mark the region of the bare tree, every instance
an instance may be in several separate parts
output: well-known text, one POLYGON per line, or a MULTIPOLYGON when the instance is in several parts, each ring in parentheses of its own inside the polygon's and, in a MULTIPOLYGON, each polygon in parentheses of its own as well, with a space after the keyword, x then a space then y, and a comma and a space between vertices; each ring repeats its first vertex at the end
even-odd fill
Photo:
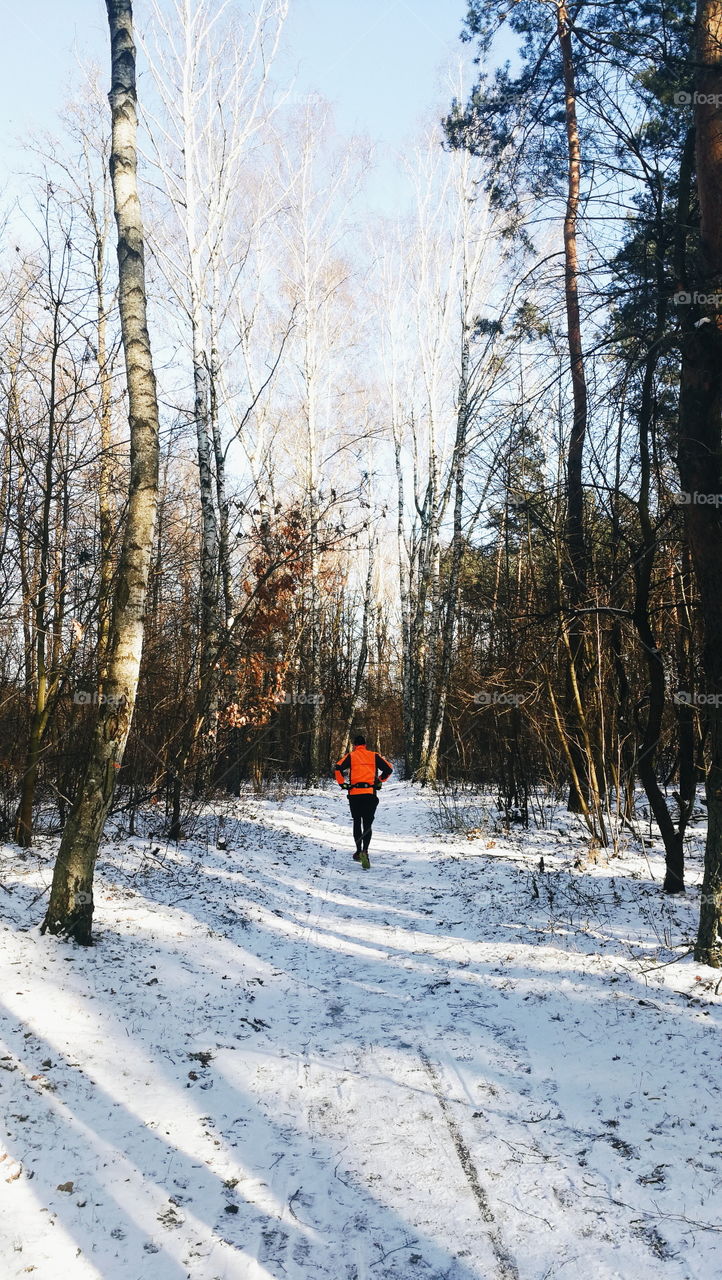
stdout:
POLYGON ((78 799, 67 822, 60 844, 43 931, 70 936, 83 945, 92 944, 93 878, 99 842, 112 801, 133 716, 144 633, 144 615, 157 504, 158 482, 158 408, 150 342, 147 328, 143 227, 137 180, 136 60, 131 0, 106 0, 111 46, 112 77, 110 95, 112 134, 110 163, 118 237, 119 305, 127 381, 130 435, 130 476, 127 514, 116 585, 104 689, 106 702, 100 709, 91 744, 89 761, 78 799))
POLYGON ((502 369, 493 356, 496 334, 505 303, 501 295, 492 299, 492 277, 500 256, 488 200, 478 182, 477 165, 467 152, 442 153, 433 130, 415 155, 412 166, 417 204, 411 235, 395 230, 377 256, 388 408, 395 455, 402 646, 402 682, 408 771, 423 782, 435 778, 452 664, 461 561, 465 539, 472 533, 465 502, 466 459, 478 432, 479 415, 492 375, 498 377, 502 369), (498 313, 496 323, 482 323, 480 313, 489 301, 498 313), (444 547, 450 514, 449 556, 444 547))
POLYGON ((44 745, 57 700, 70 666, 75 640, 66 645, 65 624, 67 600, 67 548, 74 531, 67 526, 72 474, 91 378, 83 356, 92 328, 85 315, 91 284, 79 270, 73 238, 73 211, 61 208, 51 183, 44 178, 37 222, 32 221, 40 243, 26 271, 16 299, 13 331, 5 351, 9 366, 8 405, 8 445, 16 459, 16 542, 27 652, 26 696, 32 705, 15 827, 16 842, 28 847, 33 841, 33 808, 44 745))
MULTIPOLYGON (((267 117, 267 88, 288 8, 288 0, 260 0, 240 22, 234 7, 205 0, 174 0, 170 6, 152 2, 153 25, 143 43, 157 101, 145 106, 157 185, 163 191, 162 212, 156 220, 152 244, 163 274, 186 317, 193 379, 193 422, 195 427, 201 519, 201 558, 198 695, 195 713, 174 758, 178 807, 187 761, 202 731, 216 733, 219 662, 225 627, 231 623, 232 583, 226 453, 222 438, 222 343, 225 323, 236 293, 243 290, 243 272, 255 228, 244 225, 239 197, 251 147, 267 117)), ((179 820, 175 817, 170 828, 176 837, 180 834, 179 820)))
MULTIPOLYGON (((329 109, 316 98, 308 99, 294 124, 278 142, 280 191, 286 193, 281 228, 285 251, 283 261, 284 285, 297 319, 290 350, 292 392, 303 437, 302 450, 294 438, 293 450, 309 526, 307 600, 308 687, 316 700, 311 702, 306 771, 309 783, 318 780, 321 771, 323 594, 321 580, 324 557, 322 522, 329 505, 323 491, 334 492, 327 460, 349 441, 349 406, 342 381, 345 355, 353 345, 353 302, 349 282, 351 268, 347 255, 350 201, 366 162, 365 151, 351 146, 327 156, 324 144, 330 121, 329 109)), ((357 479, 344 477, 344 490, 357 497, 361 481, 360 469, 357 479)))

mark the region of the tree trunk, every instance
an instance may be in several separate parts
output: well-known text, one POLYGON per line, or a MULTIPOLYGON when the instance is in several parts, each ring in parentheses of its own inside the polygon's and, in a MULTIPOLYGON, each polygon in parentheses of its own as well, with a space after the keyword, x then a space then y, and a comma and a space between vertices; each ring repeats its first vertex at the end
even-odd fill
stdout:
POLYGON ((463 551, 463 515, 467 434, 469 422, 469 371, 468 290, 466 278, 464 278, 461 347, 461 364, 458 397, 456 435, 452 464, 452 474, 454 489, 453 533, 451 551, 451 562, 445 594, 441 660, 437 686, 437 697, 428 758, 429 775, 435 779, 438 766, 438 756, 451 675, 454 641, 456 631, 461 567, 463 551))
MULTIPOLYGON (((373 534, 369 537, 368 556, 368 565, 364 593, 364 598, 361 633, 361 640, 355 672, 353 691, 349 707, 349 711, 345 725, 340 750, 344 751, 350 739, 354 718, 360 702, 360 692, 367 665, 368 653, 369 625, 373 583, 375 539, 373 534)), ((349 643, 353 633, 350 628, 349 643)))
MULTIPOLYGON (((664 890, 669 893, 684 893, 684 818, 680 807, 679 822, 675 825, 656 775, 657 746, 661 737, 665 698, 665 677, 663 656, 658 644, 650 613, 651 586, 658 541, 650 513, 650 436, 653 429, 655 380, 659 346, 667 325, 667 309, 664 285, 664 254, 658 243, 656 258, 657 301, 654 338, 645 360, 639 416, 640 481, 638 505, 642 544, 634 556, 635 596, 633 615, 635 627, 643 648, 648 676, 648 703, 646 721, 642 732, 638 762, 639 775, 652 811, 659 827, 665 849, 666 870, 664 890)), ((663 225, 660 211, 657 234, 663 234, 663 225)))
POLYGON ((404 486, 401 456, 401 441, 399 431, 394 422, 393 429, 395 464, 397 485, 397 544, 401 622, 402 694, 402 714, 405 772, 407 778, 411 777, 415 766, 412 738, 413 734, 412 682, 410 575, 406 560, 406 545, 404 535, 404 486))
POLYGON ((233 616, 233 588, 229 538, 230 510, 226 480, 225 454, 221 437, 218 408, 219 360, 214 337, 212 337, 209 371, 210 418, 215 464, 216 493, 218 508, 219 532, 219 565, 223 596, 223 616, 226 632, 233 616))
MULTIPOLYGON (((694 647, 691 602, 693 587, 693 579, 689 548, 683 545, 681 563, 673 563, 670 567, 670 579, 677 584, 675 612, 676 624, 676 668, 678 688, 683 691, 693 688, 696 653, 694 647)), ((696 797, 698 775, 695 756, 696 740, 696 713, 692 704, 681 700, 675 700, 679 753, 679 767, 678 771, 679 789, 678 798, 680 831, 684 832, 693 813, 696 797)))
POLYGON ((101 557, 98 625, 99 685, 102 691, 106 654, 109 645, 113 567, 113 544, 114 536, 112 498, 112 474, 113 470, 111 430, 112 374, 107 345, 107 308, 103 281, 105 250, 105 231, 96 233, 94 268, 95 272, 97 315, 97 360, 100 395, 101 458, 98 496, 99 500, 100 546, 101 557))
MULTIPOLYGON (((196 431, 201 511, 201 583, 200 598, 201 620, 199 641, 200 651, 200 689, 206 688, 208 684, 207 675, 215 666, 218 648, 218 526, 215 507, 214 488, 209 431, 209 412, 208 361, 203 339, 200 300, 194 284, 191 289, 193 295, 191 310, 193 375, 194 381, 194 416, 196 431)), ((205 707, 199 707, 199 713, 204 714, 205 707)))
POLYGON ((695 91, 696 168, 700 215, 700 255, 693 276, 692 303, 683 309, 683 325, 678 462, 682 489, 686 496, 686 528, 699 588, 704 635, 703 662, 706 702, 709 762, 706 783, 708 826, 700 919, 695 955, 696 961, 722 968, 722 644, 722 522, 719 505, 722 488, 722 305, 719 301, 702 306, 694 300, 694 289, 706 295, 722 295, 722 120, 717 102, 722 101, 722 0, 698 0, 696 22, 695 91))
POLYGON ((101 706, 90 747, 89 760, 80 793, 64 831, 56 863, 48 909, 42 929, 74 938, 80 945, 92 944, 93 878, 99 843, 112 800, 132 720, 143 642, 144 616, 158 494, 158 413, 155 380, 147 325, 143 228, 137 184, 137 156, 136 67, 131 0, 106 0, 111 43, 112 73, 110 100, 112 119, 111 171, 118 236, 119 306, 128 390, 130 441, 130 474, 128 511, 120 557, 107 660, 105 703, 101 706))
POLYGON ((51 515, 54 492, 54 467, 56 443, 56 417, 58 386, 58 363, 60 348, 59 320, 60 302, 56 296, 53 305, 53 332, 49 384, 48 409, 48 425, 44 472, 44 481, 39 553, 40 557, 38 587, 33 611, 34 621, 36 666, 35 701, 21 786, 21 795, 15 825, 15 840, 22 847, 31 847, 33 840, 33 807, 42 742, 48 719, 48 592, 50 581, 51 543, 51 515))
POLYGON ((590 762, 586 757, 583 732, 576 709, 575 688, 580 690, 583 698, 585 686, 585 638, 583 625, 576 611, 582 603, 586 592, 587 572, 582 471, 588 410, 578 291, 578 262, 577 229, 580 194, 581 156, 576 107, 576 82, 570 20, 566 5, 563 0, 557 6, 557 32, 563 68, 567 146, 567 200, 564 221, 565 298, 568 332, 568 344, 573 400, 573 420, 567 454, 565 539, 567 560, 564 586, 570 615, 567 625, 569 662, 567 694, 569 745, 576 766, 569 793, 569 808, 576 812, 582 808, 577 786, 587 786, 590 762))
POLYGON ((320 760, 322 717, 322 707, 319 700, 321 679, 322 618, 320 580, 320 555, 318 541, 318 506, 316 492, 312 485, 310 497, 309 572, 310 598, 309 614, 310 642, 311 647, 309 673, 311 689, 314 700, 311 704, 311 712, 308 743, 307 787, 318 785, 321 767, 320 760))

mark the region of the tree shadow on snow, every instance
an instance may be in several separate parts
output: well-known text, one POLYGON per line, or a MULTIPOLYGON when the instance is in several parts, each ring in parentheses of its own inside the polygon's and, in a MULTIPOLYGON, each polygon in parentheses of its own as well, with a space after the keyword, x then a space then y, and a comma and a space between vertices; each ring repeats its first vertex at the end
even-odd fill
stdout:
MULTIPOLYGON (((663 1016, 673 1013, 682 1037, 694 1036, 696 1013, 674 992, 647 989, 643 976, 613 969, 614 960, 629 962, 627 943, 610 912, 607 922, 570 917, 569 928, 547 899, 531 897, 530 868, 500 857, 470 860, 463 920, 452 919, 445 891, 448 868, 427 839, 425 853, 375 828, 372 872, 366 875, 350 860, 348 823, 324 818, 318 841, 294 831, 271 865, 254 863, 254 850, 181 849, 173 866, 142 878, 127 868, 103 867, 103 878, 150 891, 148 904, 174 902, 179 925, 188 917, 208 931, 202 954, 187 955, 188 937, 153 936, 152 913, 130 936, 101 924, 115 911, 112 900, 99 911, 100 945, 93 953, 73 949, 95 998, 115 1017, 119 1038, 125 1025, 153 1021, 154 1006, 143 983, 108 1002, 113 950, 160 961, 168 1007, 179 1012, 176 1044, 162 1047, 143 1041, 153 1069, 173 1091, 185 1089, 189 1059, 182 1041, 191 982, 202 1005, 193 1036, 216 1054, 215 1066, 199 1071, 190 1092, 198 1107, 211 1111, 218 1140, 236 1148, 239 1163, 257 1185, 267 1181, 280 1209, 265 1212, 235 1188, 238 1215, 224 1213, 230 1194, 219 1175, 181 1150, 172 1132, 163 1136, 66 1059, 62 1076, 81 1080, 73 1094, 50 1099, 71 1140, 87 1143, 94 1133, 166 1193, 192 1196, 188 1206, 215 1240, 227 1239, 237 1261, 257 1255, 269 1276, 349 1280, 369 1266, 384 1279, 488 1280, 478 1258, 467 1264, 384 1202, 384 1181, 376 1193, 338 1167, 339 1147, 308 1123, 308 1114, 274 1114, 272 1095, 261 1102, 242 1085, 235 1063, 246 1045, 259 1062, 287 1056, 340 1080, 357 1070, 381 1098, 401 1089, 409 1104, 416 1094, 430 1108, 438 1105, 428 1077, 394 1078, 394 1058, 417 1063, 420 1045, 442 1065, 467 1057, 484 1087, 484 1112, 502 1124, 539 1123, 540 1105, 550 1110, 542 1131, 554 1150, 554 1125, 599 1147, 610 1135, 603 1128, 634 1114, 637 1065, 629 1056, 629 1040, 642 1025, 660 1047, 660 1081, 669 1052, 663 1016), (238 1018, 226 1021, 227 1000, 202 1008, 205 987, 220 992, 223 973, 237 982, 238 1018), (277 999, 286 1007, 282 1044, 273 1026, 254 1026, 277 999), (613 967, 603 974, 585 969, 594 946, 613 967), (364 1043, 359 1015, 365 1013, 383 1046, 364 1043), (251 986, 256 956, 267 966, 255 997, 251 986), (325 1221, 318 1201, 331 1202, 336 1218, 325 1221), (256 1250, 241 1254, 252 1223, 256 1250), (602 1110, 591 1115, 589 1099, 597 1092, 602 1110), (172 1158, 173 1181, 163 1171, 172 1158)), ((126 1280, 125 1257, 164 1280, 177 1280, 189 1272, 163 1245, 162 1231, 150 1236, 122 1197, 114 1196, 98 1172, 83 1167, 82 1195, 114 1199, 113 1216, 125 1236, 114 1276, 126 1280), (148 1259, 147 1244, 162 1248, 162 1255, 148 1259)), ((69 1173, 48 1118, 49 1152, 36 1165, 35 1186, 91 1260, 94 1238, 73 1197, 54 1191, 69 1173)), ((41 1058, 61 1059, 54 1045, 24 1038, 18 1026, 12 1032, 12 1051, 32 1074, 41 1058)), ((678 1073, 665 1082, 662 1112, 685 1112, 691 1085, 678 1073)), ((446 1101, 470 1124, 480 1097, 466 1095, 444 1083, 446 1101)), ((546 882, 559 895, 570 877, 553 872, 546 882)), ((15 1137, 16 1159, 27 1148, 15 1137)))

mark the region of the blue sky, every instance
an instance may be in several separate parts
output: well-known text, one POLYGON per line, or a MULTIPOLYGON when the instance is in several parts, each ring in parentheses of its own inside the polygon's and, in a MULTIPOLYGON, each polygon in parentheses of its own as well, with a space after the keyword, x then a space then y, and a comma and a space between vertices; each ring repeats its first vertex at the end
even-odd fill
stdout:
MULTIPOLYGON (((337 127, 342 134, 362 133, 393 148, 401 148, 421 120, 438 114, 448 96, 439 79, 441 69, 464 51, 458 38, 466 8, 465 0, 313 0, 291 0, 291 12, 284 40, 282 76, 296 76, 296 92, 318 91, 335 105, 337 127)), ((82 64, 89 59, 106 68, 108 60, 105 6, 102 0, 27 0, 7 6, 3 16, 4 36, 0 58, 0 164, 3 170, 22 168, 22 138, 28 131, 53 129, 55 116, 78 80, 82 64)), ((143 0, 138 0, 135 7, 139 20, 143 11, 143 0)), ((381 162, 380 178, 389 166, 381 162)))
POLYGON ((427 114, 440 100, 439 69, 463 49, 458 38, 466 8, 465 0, 368 0, 360 5, 341 0, 292 0, 291 40, 287 42, 288 56, 297 48, 300 83, 317 88, 337 105, 337 123, 346 132, 361 131, 400 145, 420 116, 427 114))
POLYGON ((105 4, 100 0, 26 0, 5 7, 3 18, 4 35, 0 55, 0 156, 5 164, 8 149, 15 145, 17 135, 21 135, 28 129, 53 128, 55 115, 77 79, 81 60, 88 57, 100 62, 107 58, 105 4))

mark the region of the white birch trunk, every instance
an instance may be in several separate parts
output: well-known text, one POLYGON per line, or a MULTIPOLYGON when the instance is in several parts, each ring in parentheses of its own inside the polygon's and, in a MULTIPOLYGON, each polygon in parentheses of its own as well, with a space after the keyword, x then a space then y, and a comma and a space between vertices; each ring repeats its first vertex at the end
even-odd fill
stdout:
POLYGON ((106 0, 111 41, 112 81, 110 96, 112 119, 111 171, 118 236, 119 305, 128 390, 130 441, 130 475, 127 516, 120 558, 107 661, 106 703, 101 707, 92 739, 88 764, 77 800, 64 831, 56 864, 43 931, 70 936, 83 945, 92 944, 93 876, 99 842, 112 801, 132 720, 143 644, 144 617, 158 495, 158 413, 156 389, 147 324, 143 228, 137 182, 135 54, 131 0, 106 0))

